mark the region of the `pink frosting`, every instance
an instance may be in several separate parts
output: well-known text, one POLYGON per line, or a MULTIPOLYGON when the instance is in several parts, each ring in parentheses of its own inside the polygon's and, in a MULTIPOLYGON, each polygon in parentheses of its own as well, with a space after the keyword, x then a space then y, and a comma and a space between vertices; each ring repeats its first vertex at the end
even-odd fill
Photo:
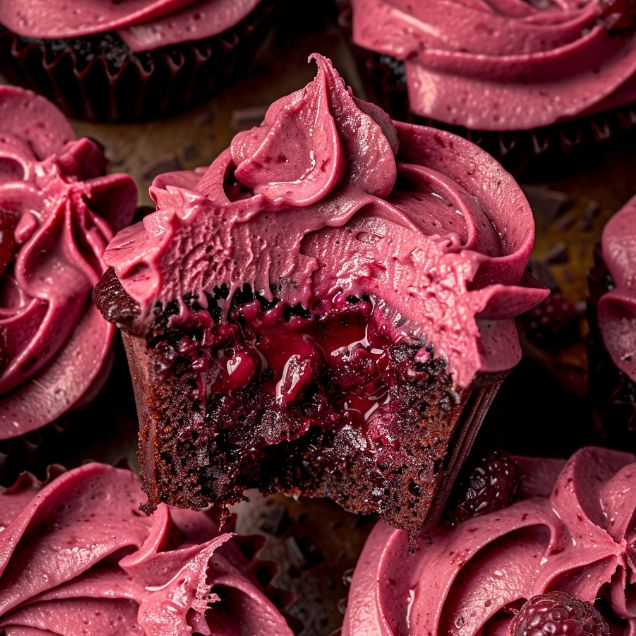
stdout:
POLYGON ((219 34, 236 25, 256 7, 260 0, 125 0, 27 0, 19 2, 0 0, 0 23, 21 36, 46 39, 51 38, 73 38, 103 33, 107 31, 116 31, 129 48, 136 52, 151 50, 162 46, 208 38, 219 34))
POLYGON ((614 636, 636 635, 636 608, 633 592, 636 581, 636 456, 590 446, 577 452, 569 461, 519 458, 524 477, 521 490, 522 500, 503 510, 465 521, 452 529, 442 528, 430 537, 421 539, 417 552, 408 553, 408 535, 380 523, 373 530, 366 544, 353 577, 342 636, 372 636, 441 634, 463 636, 482 634, 507 636, 513 608, 518 608, 527 598, 553 590, 560 590, 590 602, 602 596, 611 608, 611 616, 606 616, 614 636))
POLYGON ((375 296, 400 316, 447 357, 458 383, 468 385, 477 371, 499 372, 513 367, 520 355, 513 317, 543 299, 545 291, 519 285, 533 245, 534 223, 528 203, 514 180, 488 155, 464 139, 432 129, 393 122, 378 107, 354 98, 328 60, 315 54, 318 76, 305 88, 272 103, 261 126, 239 134, 206 171, 161 175, 150 188, 158 211, 115 236, 104 255, 108 265, 112 266, 125 290, 142 308, 135 331, 143 333, 152 321, 152 308, 194 293, 205 307, 207 301, 201 292, 226 283, 231 294, 245 284, 269 299, 275 295, 290 305, 300 303, 305 306, 340 293, 375 296))
POLYGON ((624 25, 628 18, 603 9, 600 0, 430 0, 424 3, 401 0, 353 0, 353 37, 356 45, 405 61, 410 108, 417 114, 450 124, 480 130, 519 130, 539 127, 636 101, 636 31, 633 25, 624 25))
POLYGON ((601 297, 598 306, 598 319, 604 343, 615 364, 634 381, 636 381, 636 197, 634 197, 609 221, 604 230, 602 240, 602 249, 603 257, 616 287, 601 297))
POLYGON ((5 439, 37 428, 52 421, 86 397, 106 367, 114 330, 90 303, 91 290, 104 270, 102 254, 113 233, 131 221, 136 206, 136 185, 125 175, 105 175, 105 160, 99 147, 87 138, 77 140, 62 114, 50 103, 26 90, 4 86, 0 90, 0 308, 0 439, 5 439))
POLYGON ((255 563, 247 560, 229 533, 220 534, 218 526, 203 512, 184 511, 161 504, 151 518, 136 510, 143 493, 133 472, 95 463, 66 472, 44 487, 25 475, 0 497, 0 629, 12 634, 48 633, 63 636, 103 636, 125 634, 164 636, 196 634, 222 636, 242 633, 261 636, 292 634, 283 617, 255 581, 255 563))

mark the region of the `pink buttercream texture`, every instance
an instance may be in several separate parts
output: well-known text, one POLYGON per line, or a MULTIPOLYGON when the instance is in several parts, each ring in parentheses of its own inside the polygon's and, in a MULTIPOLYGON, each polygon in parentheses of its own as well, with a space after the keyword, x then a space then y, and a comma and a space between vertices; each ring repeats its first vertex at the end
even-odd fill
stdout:
POLYGON ((604 343, 615 364, 634 381, 636 381, 636 197, 634 197, 610 220, 604 229, 602 240, 602 255, 616 287, 601 297, 598 306, 598 320, 604 343))
POLYGON ((233 27, 254 10, 260 0, 125 0, 27 0, 19 2, 12 0, 0 0, 0 23, 12 31, 22 36, 42 39, 63 38, 74 38, 116 31, 131 51, 142 52, 169 45, 205 39, 219 34, 233 27))
POLYGON ((613 29, 619 16, 603 14, 600 0, 470 0, 429 0, 425 3, 402 0, 353 0, 353 42, 362 47, 404 61, 411 110, 418 115, 476 130, 527 130, 636 102, 636 28, 613 29))
POLYGON ((519 285, 534 242, 534 224, 529 204, 512 177, 490 156, 460 137, 428 128, 393 122, 380 108, 355 98, 327 59, 315 54, 319 73, 308 86, 271 104, 261 125, 238 135, 207 170, 159 176, 150 190, 158 211, 116 235, 105 253, 106 264, 113 267, 124 289, 142 308, 136 332, 143 332, 152 319, 152 308, 194 293, 205 307, 204 293, 224 284, 233 292, 245 284, 269 299, 275 295, 290 305, 307 306, 338 293, 375 296, 389 309, 397 332, 406 319, 412 332, 397 337, 422 336, 450 361, 450 369, 459 384, 467 386, 478 371, 498 373, 509 369, 519 360, 519 345, 513 318, 543 299, 545 291, 519 285))
POLYGON ((518 608, 527 599, 554 589, 591 602, 603 597, 611 610, 605 614, 615 636, 633 636, 636 632, 636 610, 633 597, 633 587, 636 580, 636 455, 588 446, 578 452, 568 461, 518 458, 525 477, 521 487, 520 501, 502 510, 466 521, 451 529, 442 528, 432 535, 421 539, 417 552, 409 553, 408 536, 379 522, 371 533, 354 573, 342 636, 444 635, 453 636, 474 636, 481 634, 508 636, 512 608, 518 608))
MULTIPOLYGON (((13 233, 16 253, 0 279, 0 440, 22 434, 49 423, 77 404, 91 391, 106 367, 114 330, 91 304, 90 292, 104 270, 102 255, 114 232, 132 221, 136 203, 136 185, 126 175, 105 175, 106 165, 102 150, 89 139, 77 139, 61 113, 43 98, 23 89, 4 86, 0 88, 0 214, 16 223, 13 233)), ((2 236, 0 242, 6 244, 7 236, 2 236)))
POLYGON ((44 487, 26 474, 0 498, 0 629, 12 634, 44 633, 65 636, 110 636, 128 635, 167 636, 194 634, 225 636, 240 634, 288 636, 292 633, 283 617, 255 581, 253 561, 248 561, 228 533, 219 533, 219 527, 205 513, 180 510, 161 505, 151 518, 136 509, 143 494, 136 476, 129 470, 93 463, 62 474, 44 487))

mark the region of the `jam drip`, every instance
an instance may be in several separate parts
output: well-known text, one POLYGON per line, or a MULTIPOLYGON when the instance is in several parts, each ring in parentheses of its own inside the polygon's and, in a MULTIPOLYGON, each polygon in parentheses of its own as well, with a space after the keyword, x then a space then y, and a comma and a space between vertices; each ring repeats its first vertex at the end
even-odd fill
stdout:
POLYGON ((193 397, 203 408, 207 421, 217 422, 220 428, 228 430, 248 419, 273 424, 285 419, 285 426, 266 426, 269 431, 280 430, 269 443, 298 438, 314 426, 340 428, 348 426, 362 430, 369 441, 386 446, 398 445, 394 429, 396 404, 392 396, 403 383, 426 381, 432 357, 430 349, 413 344, 406 334, 392 329, 385 307, 371 298, 346 297, 342 294, 315 304, 310 311, 300 306, 291 307, 282 302, 270 302, 247 293, 235 296, 226 321, 214 321, 215 311, 206 311, 193 302, 186 322, 190 326, 171 338, 176 347, 169 346, 166 341, 154 344, 167 369, 194 373, 193 397))

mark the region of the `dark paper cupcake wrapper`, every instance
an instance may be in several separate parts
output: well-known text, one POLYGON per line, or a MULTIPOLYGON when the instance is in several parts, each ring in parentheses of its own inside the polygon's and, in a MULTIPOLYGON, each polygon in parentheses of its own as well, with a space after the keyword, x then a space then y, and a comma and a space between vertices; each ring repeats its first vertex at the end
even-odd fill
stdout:
POLYGON ((588 276, 590 299, 588 310, 588 319, 590 330, 587 343, 588 349, 590 388, 590 397, 592 404, 592 411, 596 433, 604 443, 621 448, 634 448, 636 444, 636 384, 615 365, 604 345, 597 320, 597 310, 599 298, 613 287, 613 282, 601 255, 600 246, 596 247, 595 264, 588 276))
POLYGON ((204 100, 221 89, 249 65, 270 30, 275 6, 275 2, 261 2, 254 11, 235 27, 215 37, 137 54, 127 49, 115 34, 108 34, 107 40, 86 42, 90 55, 81 46, 82 40, 52 41, 23 38, 4 28, 0 33, 0 71, 12 82, 40 93, 55 102, 68 116, 83 119, 117 122, 151 119, 179 111, 204 100), (113 46, 112 56, 103 52, 111 41, 113 46))

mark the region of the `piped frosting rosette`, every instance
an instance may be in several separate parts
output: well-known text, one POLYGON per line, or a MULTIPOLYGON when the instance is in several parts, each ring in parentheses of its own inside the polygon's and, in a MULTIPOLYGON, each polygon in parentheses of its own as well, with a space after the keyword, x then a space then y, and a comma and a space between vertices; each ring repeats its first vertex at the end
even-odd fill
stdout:
POLYGON ((0 439, 14 437, 49 423, 90 396, 106 369, 114 330, 91 304, 91 291, 104 269, 102 254, 113 233, 131 221, 136 205, 136 185, 126 175, 106 175, 106 162, 101 148, 88 138, 77 139, 63 116, 52 104, 28 91, 3 85, 0 89, 0 439))
POLYGON ((441 528, 431 536, 422 538, 416 552, 409 553, 408 535, 380 523, 374 528, 366 544, 354 574, 343 631, 344 636, 385 636, 401 634, 443 634, 462 636, 481 634, 507 635, 514 610, 529 598, 554 590, 560 590, 586 601, 602 600, 601 608, 615 635, 636 635, 636 609, 632 592, 636 581, 636 455, 589 446, 577 452, 566 462, 561 460, 517 458, 524 477, 518 494, 521 500, 504 509, 463 522, 453 528, 441 528))
POLYGON ((179 510, 161 504, 151 518, 137 511, 142 494, 137 477, 129 470, 93 463, 63 473, 45 486, 26 474, 0 496, 0 628, 11 634, 51 633, 72 636, 80 633, 92 636, 131 634, 154 636, 193 634, 221 636, 243 633, 257 636, 292 635, 285 619, 257 582, 258 562, 245 557, 232 533, 222 532, 206 513, 179 510))

